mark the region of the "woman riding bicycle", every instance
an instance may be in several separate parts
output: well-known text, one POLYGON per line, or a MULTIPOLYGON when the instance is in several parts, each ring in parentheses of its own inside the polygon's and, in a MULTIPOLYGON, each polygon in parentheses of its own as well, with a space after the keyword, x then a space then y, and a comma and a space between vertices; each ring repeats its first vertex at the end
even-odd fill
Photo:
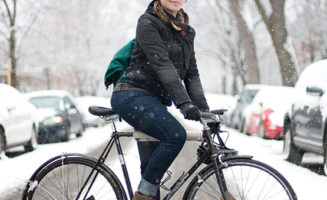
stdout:
POLYGON ((210 111, 204 95, 197 67, 194 50, 194 42, 195 32, 193 28, 188 24, 189 18, 182 8, 185 0, 154 0, 149 5, 145 13, 139 17, 136 33, 136 39, 130 63, 125 76, 119 81, 114 90, 111 100, 112 108, 127 122, 137 130, 145 133, 161 141, 159 142, 138 142, 138 146, 141 162, 141 173, 142 177, 136 193, 133 199, 137 200, 142 199, 160 199, 159 186, 161 179, 181 150, 186 140, 186 132, 182 125, 168 112, 166 106, 170 106, 173 102, 181 111, 186 119, 195 120, 200 120, 200 111, 210 111))

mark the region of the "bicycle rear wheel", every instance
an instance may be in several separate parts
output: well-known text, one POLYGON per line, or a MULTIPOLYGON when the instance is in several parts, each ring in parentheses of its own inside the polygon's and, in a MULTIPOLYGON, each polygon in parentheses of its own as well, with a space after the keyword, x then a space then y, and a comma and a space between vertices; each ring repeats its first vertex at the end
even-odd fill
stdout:
MULTIPOLYGON (((228 166, 221 165, 220 168, 223 173, 229 194, 226 196, 231 196, 226 200, 297 200, 296 194, 288 182, 278 171, 263 163, 255 160, 239 158, 227 161, 228 166)), ((192 181, 188 187, 184 195, 184 199, 204 199, 208 200, 212 199, 219 200, 224 200, 220 191, 215 174, 215 171, 212 165, 202 170, 192 181)))
MULTIPOLYGON (((96 160, 90 157, 80 154, 70 154, 68 155, 58 156, 50 160, 41 166, 33 175, 29 181, 23 194, 23 200, 42 200, 46 199, 53 200, 75 200, 87 178, 96 164, 96 160)), ((90 200, 97 199, 95 200, 114 199, 123 200, 127 199, 125 192, 119 180, 111 170, 103 164, 96 167, 86 186, 78 199, 83 199, 90 200), (96 178, 86 197, 84 197, 95 175, 96 178)))

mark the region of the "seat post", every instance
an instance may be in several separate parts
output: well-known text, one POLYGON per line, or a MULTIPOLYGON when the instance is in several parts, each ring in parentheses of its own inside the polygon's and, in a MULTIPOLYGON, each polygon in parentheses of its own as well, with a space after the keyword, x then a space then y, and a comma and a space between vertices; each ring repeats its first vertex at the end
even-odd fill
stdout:
POLYGON ((114 120, 115 119, 112 119, 113 129, 114 127, 114 132, 117 132, 116 126, 114 120))
POLYGON ((126 164, 124 157, 123 150, 122 152, 121 144, 119 140, 119 134, 116 133, 118 132, 114 132, 112 137, 114 138, 114 142, 115 142, 119 158, 121 166, 125 180, 126 185, 128 190, 128 193, 131 200, 133 197, 133 192, 131 182, 129 176, 129 175, 126 164))

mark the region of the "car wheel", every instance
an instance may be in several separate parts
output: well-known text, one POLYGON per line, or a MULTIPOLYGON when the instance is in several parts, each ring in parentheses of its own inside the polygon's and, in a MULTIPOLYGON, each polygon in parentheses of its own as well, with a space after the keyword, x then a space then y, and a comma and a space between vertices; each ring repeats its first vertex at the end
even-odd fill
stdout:
POLYGON ((327 175, 327 144, 325 144, 324 153, 324 165, 323 166, 324 174, 327 175))
POLYGON ((38 143, 37 140, 37 132, 33 126, 32 131, 32 133, 30 141, 28 141, 28 142, 24 147, 25 151, 28 152, 32 151, 37 148, 38 143))
POLYGON ((63 142, 69 141, 70 139, 70 131, 71 133, 69 124, 66 124, 65 127, 65 134, 63 138, 60 140, 63 142))
POLYGON ((325 137, 324 152, 324 164, 323 166, 324 174, 327 175, 327 137, 326 139, 327 135, 327 126, 325 129, 325 137))
POLYGON ((293 141, 291 123, 288 123, 284 125, 284 129, 283 146, 283 158, 286 160, 296 164, 301 164, 302 159, 303 155, 303 151, 302 151, 296 147, 293 141))
POLYGON ((82 136, 85 129, 84 126, 85 125, 81 122, 80 126, 80 130, 76 133, 76 137, 81 137, 82 136))
POLYGON ((6 142, 5 141, 5 137, 4 132, 2 128, 0 128, 0 156, 3 152, 4 150, 5 152, 5 146, 6 142))
POLYGON ((236 126, 238 130, 242 133, 243 129, 243 123, 244 123, 242 119, 239 119, 239 121, 236 126))
POLYGON ((258 128, 258 135, 262 138, 266 138, 266 134, 264 125, 262 121, 261 121, 258 128))
POLYGON ((248 134, 246 124, 245 119, 243 119, 242 122, 241 129, 241 133, 249 135, 248 134))

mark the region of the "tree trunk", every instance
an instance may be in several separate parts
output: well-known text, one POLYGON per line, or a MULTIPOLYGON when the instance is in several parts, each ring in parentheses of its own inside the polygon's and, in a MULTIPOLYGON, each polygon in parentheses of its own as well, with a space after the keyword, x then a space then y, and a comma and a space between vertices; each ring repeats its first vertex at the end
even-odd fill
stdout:
POLYGON ((16 44, 15 31, 13 28, 10 33, 9 44, 9 55, 11 63, 11 85, 14 87, 18 87, 18 84, 16 70, 16 65, 17 61, 16 54, 16 44))
POLYGON ((246 66, 247 78, 248 78, 247 82, 250 83, 260 83, 260 76, 258 66, 258 61, 256 53, 256 48, 253 35, 249 30, 247 26, 246 22, 240 12, 239 8, 239 4, 238 0, 229 0, 229 4, 232 12, 234 14, 239 32, 241 37, 242 45, 245 55, 245 59, 244 59, 246 66))
POLYGON ((285 24, 285 14, 284 12, 285 0, 270 0, 270 4, 272 8, 272 14, 269 16, 267 16, 266 11, 262 4, 261 4, 260 0, 255 0, 255 3, 262 18, 266 26, 271 37, 272 41, 279 63, 280 67, 280 71, 282 78, 282 82, 284 86, 294 86, 298 78, 298 75, 292 58, 290 53, 285 46, 287 38, 287 32, 285 24))

